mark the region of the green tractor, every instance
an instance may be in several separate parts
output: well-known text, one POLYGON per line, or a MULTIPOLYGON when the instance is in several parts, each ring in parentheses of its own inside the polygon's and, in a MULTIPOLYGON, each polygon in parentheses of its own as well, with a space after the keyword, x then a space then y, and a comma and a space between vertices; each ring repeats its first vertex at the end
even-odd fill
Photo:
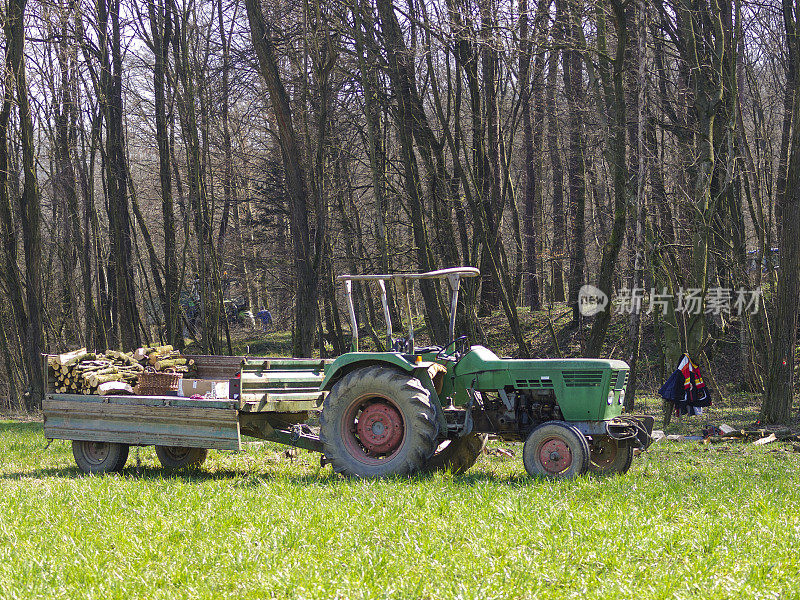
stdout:
POLYGON ((628 366, 624 361, 592 359, 502 359, 483 346, 468 344, 465 336, 455 338, 455 317, 461 278, 479 276, 477 268, 461 267, 417 274, 343 275, 353 335, 353 350, 325 367, 321 390, 326 393, 320 417, 320 439, 326 461, 344 475, 367 478, 439 470, 463 473, 473 465, 485 447, 489 433, 510 441, 524 441, 523 464, 530 476, 567 479, 587 472, 602 474, 625 473, 631 465, 635 448, 646 449, 651 443, 653 418, 622 415, 628 366), (415 347, 409 287, 421 279, 445 279, 451 291, 449 338, 444 346, 415 347), (354 281, 373 281, 379 285, 387 328, 387 342, 392 349, 387 352, 358 352, 358 330, 352 298, 352 286, 354 281), (405 338, 394 339, 385 283, 394 282, 403 302, 408 330, 405 338))

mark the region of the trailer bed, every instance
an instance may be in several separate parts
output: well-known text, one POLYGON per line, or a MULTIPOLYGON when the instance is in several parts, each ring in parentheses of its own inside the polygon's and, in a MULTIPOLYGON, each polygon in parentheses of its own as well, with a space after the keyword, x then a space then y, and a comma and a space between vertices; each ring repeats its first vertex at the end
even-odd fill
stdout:
POLYGON ((194 360, 198 379, 229 380, 229 398, 195 399, 177 396, 102 395, 59 394, 50 389, 43 402, 44 432, 47 439, 56 439, 225 450, 242 450, 241 438, 243 434, 289 443, 315 450, 320 447, 317 439, 306 431, 296 430, 297 425, 307 419, 308 413, 321 409, 326 393, 319 390, 328 361, 315 359, 258 358, 227 356, 198 356, 186 356, 194 360))

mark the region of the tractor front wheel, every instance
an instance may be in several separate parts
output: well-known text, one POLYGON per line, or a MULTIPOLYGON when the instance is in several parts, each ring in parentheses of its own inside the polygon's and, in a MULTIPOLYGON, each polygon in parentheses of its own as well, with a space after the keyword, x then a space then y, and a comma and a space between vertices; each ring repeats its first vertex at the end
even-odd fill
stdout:
POLYGON ((632 464, 633 456, 633 445, 624 441, 619 441, 614 439, 609 436, 594 436, 591 445, 589 472, 599 475, 606 475, 623 474, 627 472, 632 464))
POLYGON ((358 369, 344 376, 326 397, 320 417, 320 436, 326 457, 336 472, 349 476, 364 478, 411 474, 422 469, 435 450, 438 427, 435 410, 428 392, 418 379, 392 368, 380 366, 371 366, 358 369))
POLYGON ((426 463, 424 470, 429 472, 438 471, 448 471, 454 474, 460 474, 464 473, 473 466, 485 448, 489 435, 474 432, 455 439, 445 441, 440 444, 435 453, 426 463))
POLYGON ((585 436, 576 428, 563 421, 554 421, 541 424, 531 432, 526 441, 523 448, 523 463, 526 470, 531 476, 569 479, 586 472, 589 462, 589 451, 585 436))

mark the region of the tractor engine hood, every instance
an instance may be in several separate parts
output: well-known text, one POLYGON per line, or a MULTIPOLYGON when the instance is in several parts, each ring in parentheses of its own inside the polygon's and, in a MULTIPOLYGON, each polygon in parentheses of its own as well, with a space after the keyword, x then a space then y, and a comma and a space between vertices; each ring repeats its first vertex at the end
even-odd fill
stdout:
POLYGON ((552 359, 523 359, 499 358, 494 352, 480 345, 470 347, 470 351, 459 361, 454 370, 456 375, 462 375, 492 371, 504 371, 523 372, 528 370, 553 372, 554 371, 582 371, 629 370, 629 365, 625 362, 620 360, 580 358, 552 359))
POLYGON ((566 421, 590 421, 609 420, 621 414, 629 367, 624 361, 617 360, 573 358, 569 359, 502 359, 483 346, 474 346, 454 367, 454 389, 470 388, 483 392, 518 390, 542 395, 552 394, 557 400, 566 421))

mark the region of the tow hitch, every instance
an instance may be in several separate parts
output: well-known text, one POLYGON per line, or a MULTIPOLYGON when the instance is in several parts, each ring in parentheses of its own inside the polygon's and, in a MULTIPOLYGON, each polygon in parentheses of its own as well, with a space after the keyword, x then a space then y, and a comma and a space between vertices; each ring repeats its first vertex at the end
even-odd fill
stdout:
POLYGON ((643 415, 635 416, 622 416, 614 418, 606 423, 607 434, 612 438, 618 440, 636 440, 638 444, 639 449, 645 450, 653 443, 652 434, 655 419, 651 416, 643 415))

